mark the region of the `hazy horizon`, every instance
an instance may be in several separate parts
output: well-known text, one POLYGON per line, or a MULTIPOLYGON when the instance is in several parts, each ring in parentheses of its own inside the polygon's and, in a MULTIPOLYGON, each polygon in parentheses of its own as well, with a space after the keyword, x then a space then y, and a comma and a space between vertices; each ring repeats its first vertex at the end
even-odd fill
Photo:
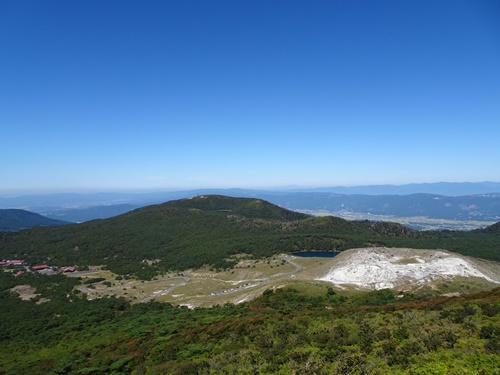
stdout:
POLYGON ((500 140, 500 2, 491 0, 442 2, 366 1, 262 1, 118 2, 26 1, 0 4, 0 41, 4 57, 0 62, 2 74, 0 86, 2 141, 0 152, 0 193, 20 191, 97 191, 134 190, 149 191, 239 187, 253 189, 294 185, 307 187, 322 186, 403 185, 410 183, 499 181, 500 140))
POLYGON ((140 189, 128 188, 90 188, 80 189, 76 188, 66 189, 22 189, 4 190, 0 189, 0 198, 19 197, 25 195, 47 195, 70 194, 109 194, 143 194, 168 192, 199 191, 222 190, 241 190, 279 192, 307 190, 336 189, 345 189, 366 188, 387 187, 402 188, 422 185, 429 187, 441 185, 475 185, 481 185, 496 184, 500 185, 500 181, 464 181, 460 182, 448 181, 438 181, 436 182, 411 183, 403 184, 382 184, 350 185, 338 185, 308 186, 304 185, 270 186, 245 187, 243 186, 213 187, 207 186, 171 188, 144 188, 140 189))

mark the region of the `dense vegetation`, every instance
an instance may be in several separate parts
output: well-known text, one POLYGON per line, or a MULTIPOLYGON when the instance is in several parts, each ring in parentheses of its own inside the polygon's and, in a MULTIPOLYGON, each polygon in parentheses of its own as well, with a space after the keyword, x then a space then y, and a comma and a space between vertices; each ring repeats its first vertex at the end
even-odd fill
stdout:
MULTIPOLYGON (((290 288, 265 291, 261 297, 243 304, 190 309, 154 302, 133 305, 120 298, 87 299, 75 286, 100 279, 81 280, 60 275, 46 276, 30 272, 17 276, 10 272, 0 272, 0 375, 77 374, 283 374, 422 374, 473 374, 494 375, 500 373, 500 289, 455 298, 427 299, 417 295, 396 296, 392 290, 357 293, 337 292, 325 286, 313 289, 297 283, 299 290, 290 288), (34 294, 27 300, 22 300, 16 287, 34 294)), ((15 233, 0 233, 0 258, 26 259, 31 263, 46 262, 52 265, 103 264, 119 274, 134 274, 145 279, 165 270, 180 270, 207 264, 220 268, 232 266, 230 256, 239 253, 260 257, 303 249, 342 250, 354 247, 378 245, 425 248, 441 248, 495 260, 499 260, 500 228, 497 224, 486 229, 472 232, 440 232, 420 233, 395 223, 350 222, 334 217, 315 218, 282 209, 260 200, 208 196, 172 202, 136 210, 115 218, 55 228, 36 228, 15 233)))
POLYGON ((21 281, 6 273, 0 273, 0 375, 74 374, 308 374, 498 374, 500 370, 500 289, 459 298, 422 301, 408 297, 398 300, 390 289, 355 295, 338 295, 330 287, 315 295, 291 289, 268 290, 259 298, 249 303, 194 310, 153 302, 131 306, 123 300, 113 298, 88 301, 72 289, 77 280, 60 276, 23 275, 21 282, 35 287, 40 296, 31 301, 22 301, 8 289, 21 281))
POLYGON ((312 217, 280 208, 262 200, 234 198, 219 196, 201 196, 138 209, 113 218, 50 228, 35 228, 14 233, 0 233, 0 258, 7 259, 11 258, 26 259, 31 263, 48 262, 56 266, 79 265, 105 265, 111 270, 120 274, 134 274, 142 278, 150 278, 159 272, 170 270, 181 270, 209 265, 218 269, 231 267, 234 263, 230 258, 234 254, 245 253, 257 258, 270 256, 278 253, 302 250, 332 250, 341 251, 349 248, 378 245, 382 246, 445 249, 463 254, 500 261, 498 225, 489 231, 457 232, 418 232, 401 225, 392 223, 350 222, 336 217, 312 217))

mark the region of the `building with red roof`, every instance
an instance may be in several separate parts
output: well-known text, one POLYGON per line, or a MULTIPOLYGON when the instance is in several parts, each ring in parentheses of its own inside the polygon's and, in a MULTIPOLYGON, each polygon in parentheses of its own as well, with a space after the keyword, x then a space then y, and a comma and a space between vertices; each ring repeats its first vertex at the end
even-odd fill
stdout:
POLYGON ((26 260, 12 260, 8 261, 10 265, 24 265, 25 261, 26 260))

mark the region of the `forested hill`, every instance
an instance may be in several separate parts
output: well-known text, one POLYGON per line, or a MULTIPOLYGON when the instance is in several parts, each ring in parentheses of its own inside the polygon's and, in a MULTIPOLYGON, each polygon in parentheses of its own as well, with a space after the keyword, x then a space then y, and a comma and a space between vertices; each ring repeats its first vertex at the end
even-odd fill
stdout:
POLYGON ((17 230, 29 228, 37 226, 57 226, 69 224, 68 222, 52 219, 43 216, 35 213, 24 210, 18 209, 0 209, 0 231, 17 231, 17 230))
POLYGON ((477 231, 475 232, 479 232, 486 233, 495 234, 498 236, 500 236, 500 222, 498 222, 494 224, 485 228, 475 230, 477 231))
POLYGON ((203 195, 195 197, 167 202, 164 207, 175 208, 192 208, 207 211, 217 211, 231 213, 248 218, 255 218, 268 220, 289 221, 306 219, 311 216, 305 214, 285 209, 260 199, 250 198, 235 198, 219 195, 203 195))
MULTIPOLYGON (((63 228, 35 228, 14 234, 4 233, 0 242, 0 258, 22 258, 34 262, 46 261, 49 257, 54 265, 78 264, 83 265, 95 264, 106 265, 111 269, 122 274, 133 273, 148 277, 159 271, 172 269, 179 270, 206 265, 222 268, 230 267, 235 262, 227 259, 232 255, 246 252, 258 258, 293 249, 309 248, 314 243, 301 245, 303 235, 297 222, 311 220, 308 215, 292 212, 258 199, 234 198, 212 195, 179 200, 145 207, 111 218, 70 225, 63 228)), ((355 225, 347 223, 351 228, 355 225)))
POLYGON ((499 260, 500 237, 487 232, 442 232, 421 233, 395 223, 350 222, 336 217, 312 217, 283 209, 262 200, 207 195, 145 207, 112 218, 58 227, 33 228, 14 233, 0 233, 0 259, 26 259, 29 263, 48 262, 55 266, 80 265, 105 265, 114 272, 121 274, 134 274, 142 278, 150 278, 159 272, 201 267, 207 265, 216 268, 231 268, 236 262, 234 254, 247 254, 255 259, 276 254, 304 250, 331 250, 340 251, 356 247, 379 246, 430 248, 439 248, 488 259, 499 260))

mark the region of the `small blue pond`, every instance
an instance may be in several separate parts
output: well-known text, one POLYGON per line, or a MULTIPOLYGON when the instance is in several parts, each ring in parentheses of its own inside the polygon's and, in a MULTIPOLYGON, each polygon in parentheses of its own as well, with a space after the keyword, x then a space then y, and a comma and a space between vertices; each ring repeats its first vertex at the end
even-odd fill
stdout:
POLYGON ((328 258, 332 258, 339 254, 339 252, 325 251, 304 251, 302 252, 296 252, 291 254, 291 255, 299 257, 315 257, 328 258))

